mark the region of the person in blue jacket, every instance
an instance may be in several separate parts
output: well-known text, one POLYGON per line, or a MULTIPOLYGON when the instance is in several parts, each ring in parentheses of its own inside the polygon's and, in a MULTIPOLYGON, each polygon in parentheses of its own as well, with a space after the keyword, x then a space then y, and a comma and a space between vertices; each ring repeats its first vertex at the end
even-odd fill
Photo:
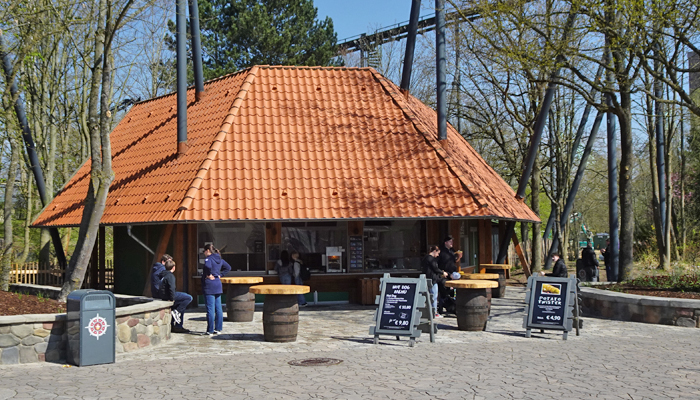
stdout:
POLYGON ((163 254, 160 261, 155 263, 152 268, 150 285, 151 289, 151 297, 156 298, 160 298, 161 291, 160 288, 161 281, 166 270, 164 265, 168 260, 172 260, 172 256, 167 254, 163 254))
POLYGON ((206 334, 210 335, 220 333, 222 329, 223 321, 222 305, 221 304, 222 284, 219 278, 231 270, 231 266, 221 258, 219 251, 212 244, 205 244, 204 251, 205 259, 202 276, 202 289, 204 296, 206 307, 207 327, 206 334))

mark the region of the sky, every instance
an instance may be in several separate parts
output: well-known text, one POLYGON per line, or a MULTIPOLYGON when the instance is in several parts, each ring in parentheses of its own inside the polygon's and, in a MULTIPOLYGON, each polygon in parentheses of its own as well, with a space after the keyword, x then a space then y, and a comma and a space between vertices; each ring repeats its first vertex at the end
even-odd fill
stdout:
MULTIPOLYGON (((318 10, 318 19, 322 20, 327 16, 332 19, 339 43, 350 37, 373 31, 399 23, 408 22, 410 15, 412 0, 314 0, 314 5, 318 10)), ((429 1, 421 1, 421 17, 435 13, 431 7, 435 2, 429 1)))

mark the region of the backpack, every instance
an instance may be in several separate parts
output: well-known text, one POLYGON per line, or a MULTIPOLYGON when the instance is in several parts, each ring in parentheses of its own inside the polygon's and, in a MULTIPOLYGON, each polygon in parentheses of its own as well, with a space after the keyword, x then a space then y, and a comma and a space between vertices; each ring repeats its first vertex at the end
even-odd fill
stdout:
POLYGON ((303 281, 307 281, 311 278, 311 274, 308 268, 305 264, 300 262, 300 277, 302 280, 303 281))

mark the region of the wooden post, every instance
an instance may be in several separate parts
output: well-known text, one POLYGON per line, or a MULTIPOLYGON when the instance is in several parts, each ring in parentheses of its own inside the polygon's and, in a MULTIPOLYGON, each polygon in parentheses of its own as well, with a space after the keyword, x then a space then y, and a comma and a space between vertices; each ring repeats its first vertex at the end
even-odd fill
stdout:
POLYGON ((98 288, 102 290, 106 289, 106 236, 106 231, 105 226, 100 226, 99 231, 99 273, 98 288))
POLYGON ((176 279, 176 287, 178 291, 183 291, 184 282, 183 275, 181 272, 185 264, 183 246, 185 245, 184 240, 184 229, 185 227, 181 224, 175 224, 175 232, 173 246, 173 253, 172 255, 177 266, 175 275, 176 279))
MULTIPOLYGON (((187 242, 188 250, 187 275, 189 282, 187 290, 189 294, 195 296, 198 294, 196 290, 196 280, 194 277, 198 275, 199 250, 197 224, 186 224, 187 231, 187 242)), ((197 306, 197 299, 195 298, 192 305, 197 306)))
MULTIPOLYGON (((426 220, 426 226, 428 246, 435 245, 441 245, 441 241, 439 229, 439 220, 426 220)), ((427 251, 427 249, 424 250, 427 251)))
MULTIPOLYGON (((269 222, 265 224, 266 232, 266 243, 268 247, 265 254, 266 260, 269 254, 269 246, 277 244, 277 245, 281 244, 281 222, 269 222)), ((273 270, 276 262, 267 262, 266 271, 273 270)))
MULTIPOLYGON (((499 220, 498 229, 499 227, 499 238, 498 242, 500 243, 501 241, 505 236, 507 223, 504 221, 499 220)), ((510 264, 510 258, 506 256, 505 264, 510 264)))
POLYGON ((479 253, 479 264, 488 264, 492 263, 492 249, 491 228, 491 224, 490 220, 478 220, 479 253))

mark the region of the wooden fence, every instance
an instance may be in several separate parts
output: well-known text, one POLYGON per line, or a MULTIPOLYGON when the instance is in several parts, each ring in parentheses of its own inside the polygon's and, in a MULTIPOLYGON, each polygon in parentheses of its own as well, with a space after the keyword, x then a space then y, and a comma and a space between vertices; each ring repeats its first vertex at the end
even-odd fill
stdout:
MULTIPOLYGON (((61 287, 64 282, 64 270, 53 266, 48 269, 39 269, 39 262, 31 262, 22 264, 12 264, 12 268, 10 272, 10 283, 31 284, 43 285, 61 287)), ((114 285, 114 277, 113 260, 105 260, 105 289, 112 289, 114 285)), ((95 288, 98 282, 91 282, 92 276, 91 271, 92 265, 89 265, 84 279, 83 288, 95 288)))

